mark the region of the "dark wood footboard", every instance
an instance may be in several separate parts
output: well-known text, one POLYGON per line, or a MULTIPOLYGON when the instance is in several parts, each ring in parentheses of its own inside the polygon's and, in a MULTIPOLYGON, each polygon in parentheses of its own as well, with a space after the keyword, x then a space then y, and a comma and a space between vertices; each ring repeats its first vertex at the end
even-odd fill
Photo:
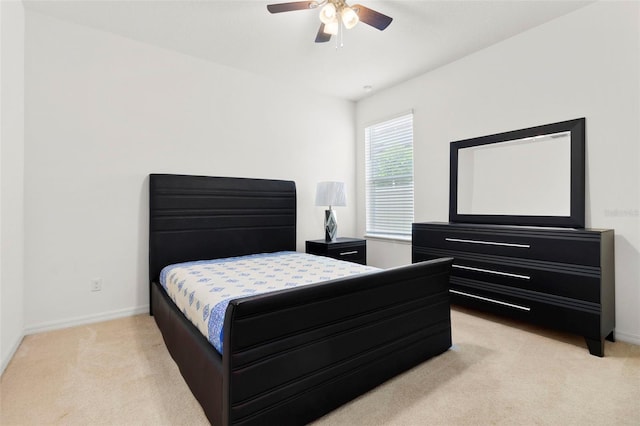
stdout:
POLYGON ((210 422, 215 425, 244 425, 261 424, 296 425, 308 423, 402 372, 448 349, 451 345, 450 310, 448 287, 451 259, 440 259, 369 274, 336 280, 306 287, 239 299, 229 303, 224 326, 224 355, 220 356, 213 347, 177 309, 158 284, 152 286, 153 312, 168 349, 210 422))
POLYGON ((451 347, 450 312, 448 282, 451 259, 442 259, 275 293, 236 300, 229 304, 224 329, 222 424, 303 424, 317 418, 396 375, 451 347))

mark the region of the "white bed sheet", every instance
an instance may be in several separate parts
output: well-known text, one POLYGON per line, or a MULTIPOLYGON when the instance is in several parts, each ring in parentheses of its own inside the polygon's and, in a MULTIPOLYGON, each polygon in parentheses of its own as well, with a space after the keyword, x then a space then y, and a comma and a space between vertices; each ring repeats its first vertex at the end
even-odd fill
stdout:
POLYGON ((213 345, 219 353, 223 354, 223 328, 225 312, 229 301, 242 297, 306 285, 348 276, 378 271, 378 268, 304 253, 287 251, 228 258, 181 263, 165 267, 160 273, 160 282, 169 296, 183 313, 213 345))

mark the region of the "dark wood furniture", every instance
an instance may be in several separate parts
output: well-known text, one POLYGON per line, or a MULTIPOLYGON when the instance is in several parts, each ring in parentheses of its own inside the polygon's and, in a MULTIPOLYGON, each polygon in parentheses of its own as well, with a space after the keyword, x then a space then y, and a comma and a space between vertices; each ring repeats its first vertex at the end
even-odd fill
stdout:
POLYGON ((323 239, 317 240, 310 240, 306 241, 306 253, 330 257, 335 259, 348 261, 361 264, 366 265, 366 240, 354 238, 340 237, 332 241, 327 241, 323 239))
POLYGON ((227 308, 223 328, 223 352, 222 356, 171 301, 157 279, 163 266, 178 262, 296 249, 296 185, 290 181, 153 174, 149 179, 150 195, 149 262, 151 311, 170 353, 210 422, 216 425, 306 424, 398 374, 451 347, 451 332, 448 284, 452 259, 442 259, 285 290, 231 300, 227 308))
POLYGON ((576 229, 440 223, 414 223, 413 228, 412 261, 417 262, 444 256, 455 257, 450 282, 452 302, 555 328, 584 336, 591 355, 604 356, 604 338, 613 341, 615 320, 614 267, 614 230, 576 229))
MULTIPOLYGON (((450 143, 449 221, 457 223, 474 223, 506 225, 585 228, 585 118, 571 120, 458 141, 450 143), (540 138, 554 140, 563 133, 568 135, 570 147, 566 160, 545 144, 540 147, 540 138), (486 163, 486 154, 466 156, 464 152, 480 147, 484 150, 488 149, 504 152, 508 149, 508 160, 503 156, 486 163), (549 186, 542 185, 544 175, 548 175, 554 182, 554 189, 563 188, 567 190, 566 199, 562 201, 562 192, 549 199, 540 195, 552 192, 549 186), (522 202, 516 202, 513 198, 535 201, 536 213, 523 209, 522 202), (510 191, 486 185, 487 179, 494 182, 507 183, 510 191), (513 151, 514 146, 539 146, 533 150, 513 151), (458 195, 467 195, 469 205, 459 205, 458 195), (554 156, 561 160, 559 165, 552 160, 554 156), (477 186, 484 187, 486 191, 479 191, 477 186), (532 174, 522 172, 533 169, 532 174), (474 208, 480 208, 480 212, 474 212, 474 208), (569 204, 563 208, 563 201, 569 204), (478 160, 485 157, 484 163, 478 160), (565 181, 565 174, 570 180, 565 181), (514 188, 518 196, 514 196, 514 188)), ((554 145, 564 138, 558 138, 554 145)))

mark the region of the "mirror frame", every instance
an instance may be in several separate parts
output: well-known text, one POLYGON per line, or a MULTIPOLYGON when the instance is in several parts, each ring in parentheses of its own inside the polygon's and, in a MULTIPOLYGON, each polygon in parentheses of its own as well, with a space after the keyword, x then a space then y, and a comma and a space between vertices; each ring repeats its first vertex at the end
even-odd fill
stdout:
POLYGON ((451 142, 450 147, 450 173, 449 222, 533 226, 584 228, 585 222, 585 118, 571 120, 491 135, 451 142), (458 187, 458 151, 465 148, 482 145, 497 143, 543 135, 569 131, 571 148, 570 161, 570 193, 570 216, 547 216, 464 214, 457 213, 458 187))

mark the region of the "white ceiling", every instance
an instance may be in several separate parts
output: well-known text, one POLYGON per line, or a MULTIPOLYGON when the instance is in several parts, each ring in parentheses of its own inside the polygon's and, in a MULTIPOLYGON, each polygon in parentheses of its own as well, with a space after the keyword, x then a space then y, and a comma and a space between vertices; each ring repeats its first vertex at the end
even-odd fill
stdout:
POLYGON ((358 100, 374 92, 436 68, 584 6, 592 1, 563 0, 453 1, 377 1, 361 0, 353 1, 390 16, 395 20, 382 32, 362 23, 344 32, 343 47, 338 49, 334 40, 323 44, 313 43, 319 24, 317 9, 274 14, 267 13, 266 5, 283 1, 157 0, 124 1, 120 0, 23 0, 27 9, 218 63, 309 88, 325 94, 352 100, 358 100), (363 89, 368 84, 374 88, 370 93, 363 89))

